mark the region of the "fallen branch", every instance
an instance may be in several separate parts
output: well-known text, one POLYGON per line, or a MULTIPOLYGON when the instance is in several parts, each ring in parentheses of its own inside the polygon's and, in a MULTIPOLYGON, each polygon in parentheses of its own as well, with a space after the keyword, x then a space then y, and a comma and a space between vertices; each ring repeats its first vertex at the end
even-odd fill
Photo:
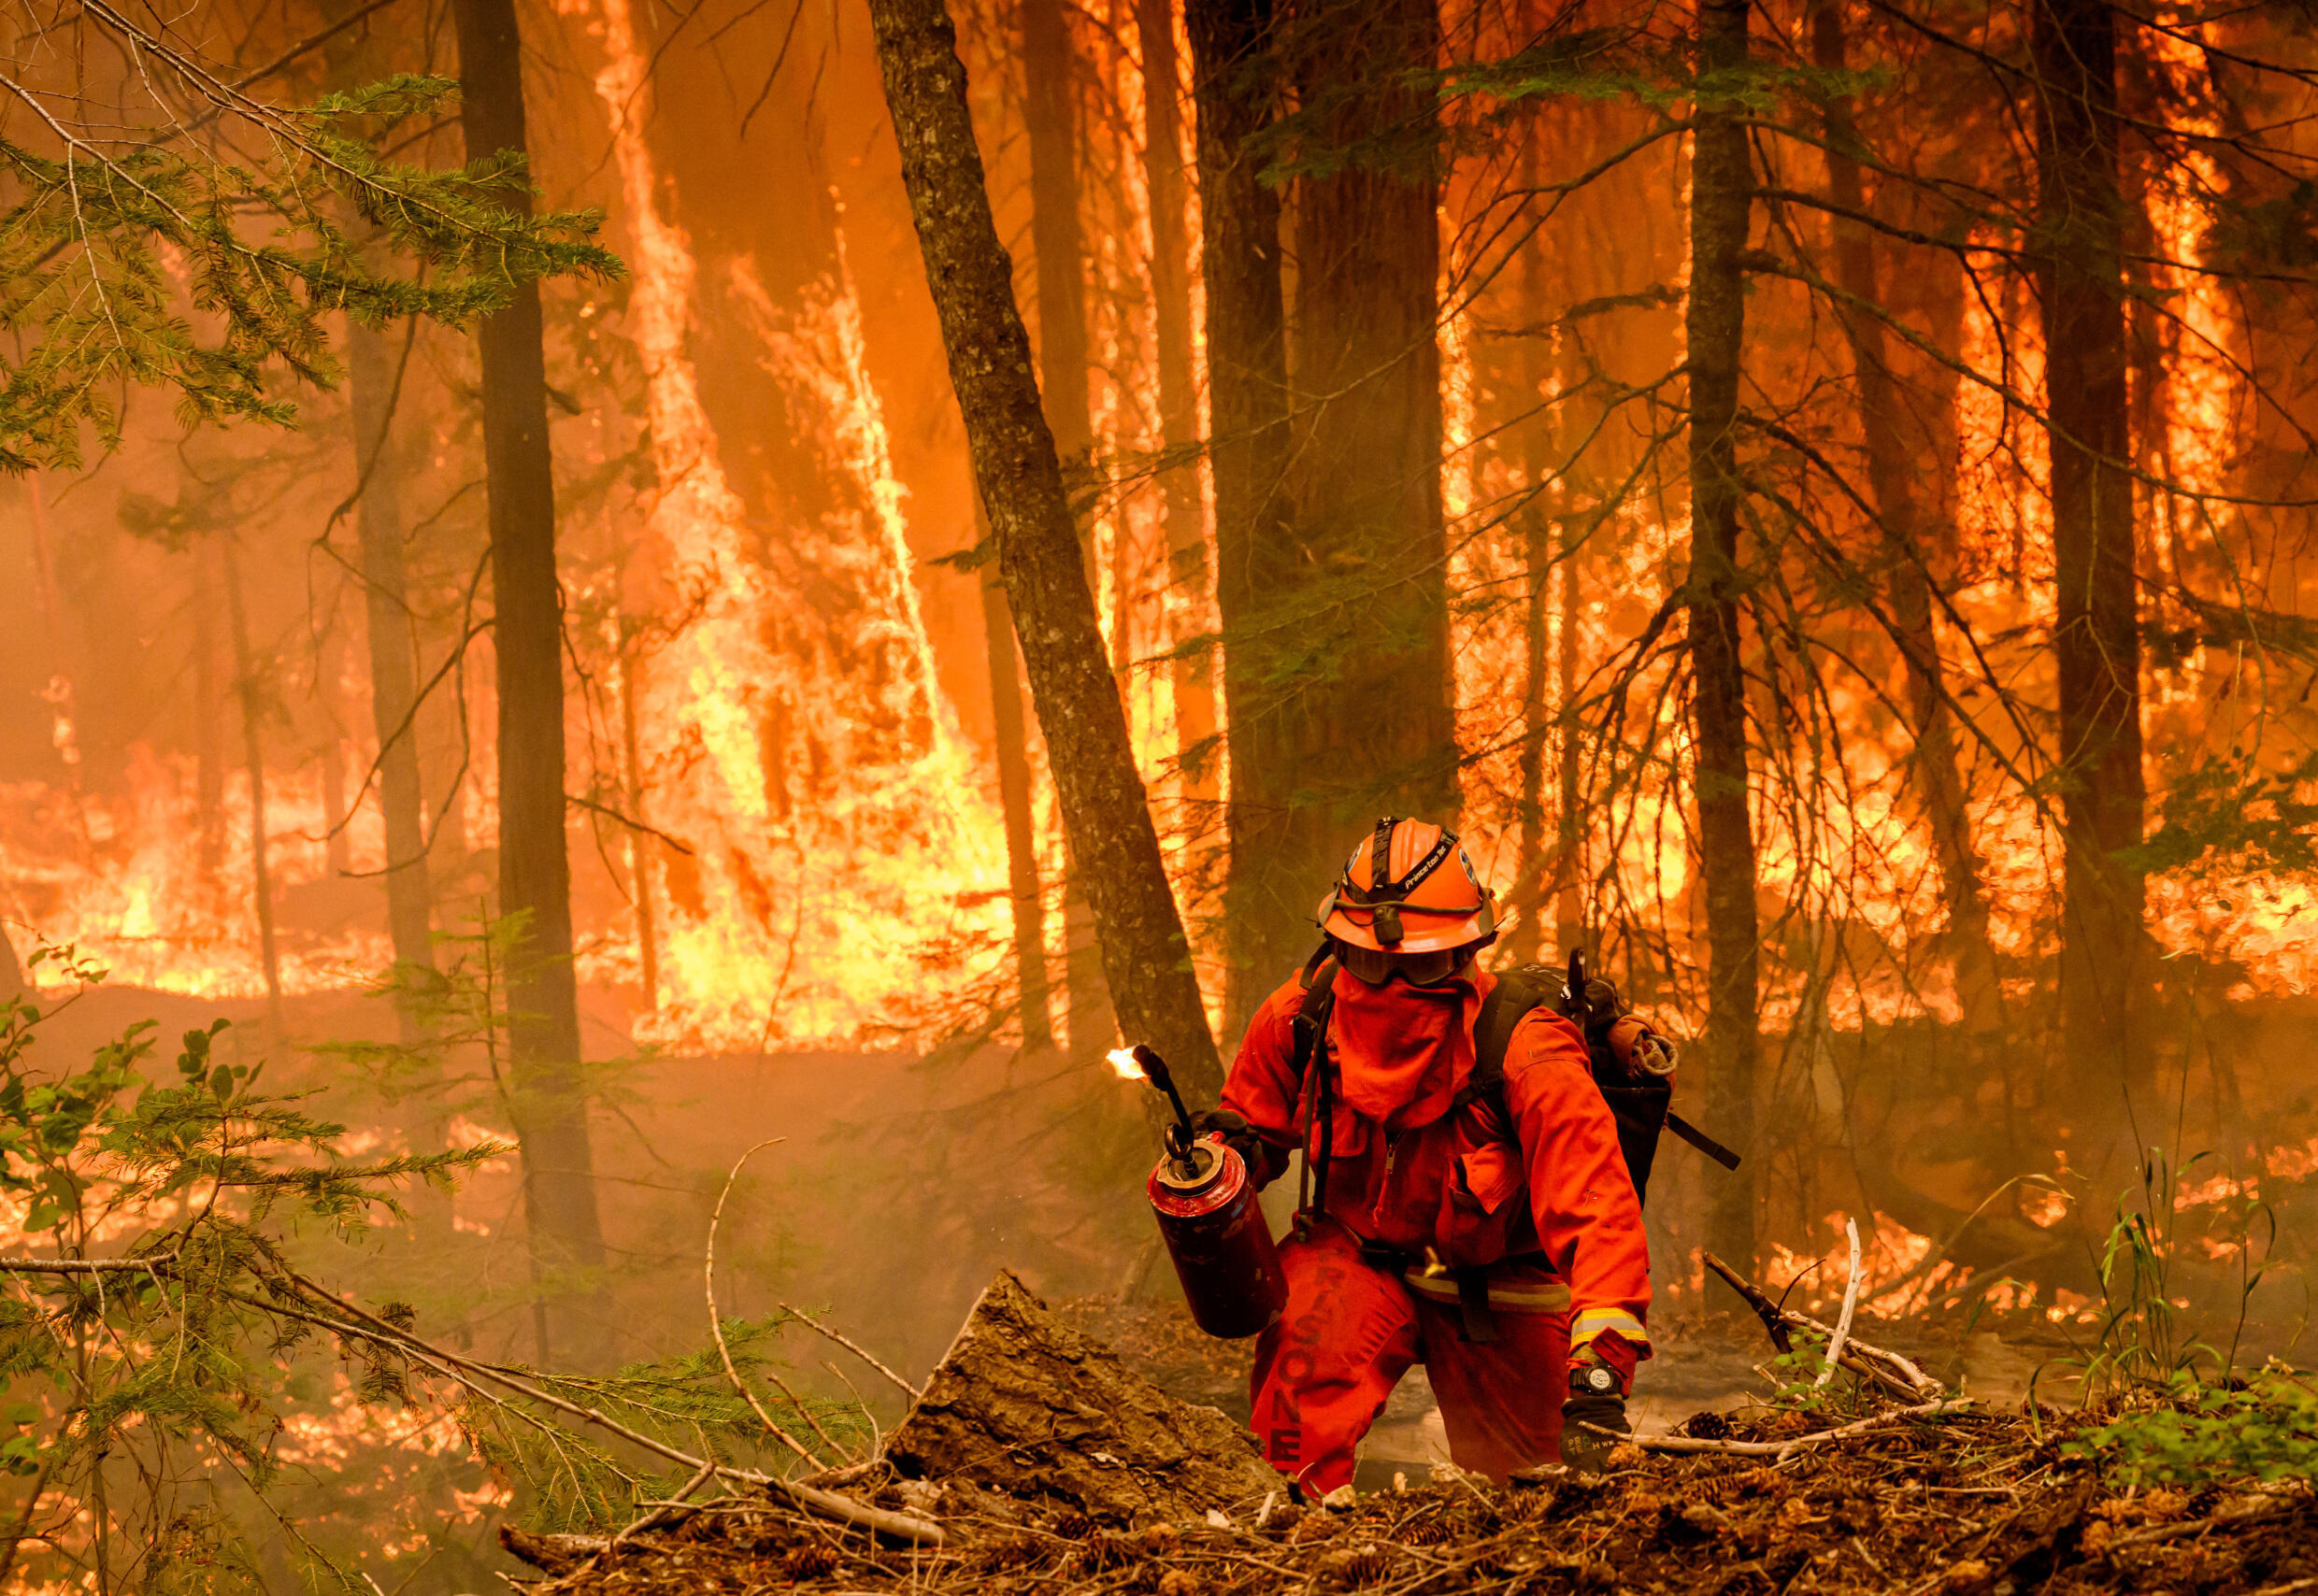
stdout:
POLYGON ((67 1260, 0 1259, 0 1273, 19 1273, 65 1275, 98 1275, 109 1273, 141 1273, 175 1263, 179 1255, 177 1251, 147 1257, 112 1260, 67 1260))
POLYGON ((667 1521, 687 1505, 686 1498, 715 1475, 714 1464, 704 1462, 700 1469, 666 1501, 646 1503, 648 1512, 611 1537, 608 1545, 614 1547, 623 1545, 633 1537, 655 1528, 667 1521))
MULTIPOLYGON (((694 1456, 620 1422, 598 1410, 565 1399, 514 1371, 466 1357, 436 1345, 370 1313, 302 1275, 285 1271, 282 1278, 311 1304, 327 1304, 338 1317, 298 1307, 287 1300, 262 1300, 226 1290, 224 1296, 266 1313, 300 1320, 347 1339, 372 1343, 392 1351, 490 1401, 503 1402, 489 1387, 496 1386, 551 1411, 608 1432, 663 1460, 780 1494, 808 1512, 921 1546, 941 1546, 945 1537, 940 1526, 925 1518, 868 1506, 837 1493, 694 1456)), ((178 1277, 179 1252, 121 1260, 0 1260, 0 1273, 85 1275, 135 1272, 178 1277)))
MULTIPOLYGON (((1906 1356, 1861 1340, 1854 1332, 1848 1339, 1843 1366, 1855 1372, 1862 1372, 1903 1395, 1931 1401, 1944 1395, 1947 1387, 1906 1356)), ((1790 1308, 1787 1312, 1795 1322, 1820 1334, 1832 1336, 1833 1329, 1812 1316, 1790 1308)))
POLYGON ((1710 1251, 1701 1253, 1703 1262, 1743 1299, 1762 1321, 1776 1349, 1782 1355, 1793 1351, 1792 1333, 1786 1311, 1764 1293, 1748 1279, 1710 1251))
POLYGON ((472 1390, 478 1379, 494 1382, 540 1405, 608 1432, 660 1458, 695 1469, 711 1466, 718 1475, 769 1489, 821 1516, 863 1527, 919 1545, 940 1546, 945 1538, 939 1526, 927 1519, 868 1506, 833 1492, 695 1457, 622 1424, 596 1409, 580 1406, 528 1381, 465 1358, 394 1327, 300 1275, 290 1275, 300 1289, 362 1322, 332 1326, 341 1333, 380 1343, 472 1390))
MULTIPOLYGON (((1920 1402, 1940 1398, 1946 1388, 1907 1358, 1849 1335, 1838 1364, 1845 1370, 1880 1386, 1904 1401, 1920 1402)), ((1775 1303, 1724 1261, 1710 1252, 1702 1254, 1702 1261, 1746 1301, 1763 1322, 1774 1345, 1782 1354, 1793 1351, 1793 1332, 1802 1328, 1833 1338, 1834 1330, 1815 1318, 1775 1303)))
POLYGON ((823 1336, 851 1352, 907 1394, 915 1403, 922 1395, 921 1389, 912 1385, 869 1352, 839 1332, 823 1325, 809 1316, 785 1303, 780 1303, 779 1307, 823 1336))
POLYGON ((1823 1368, 1815 1383, 1815 1389, 1824 1389, 1832 1380, 1840 1363, 1850 1334, 1859 1297, 1862 1261, 1861 1241, 1855 1218, 1847 1218, 1845 1226, 1849 1247, 1849 1268, 1845 1296, 1838 1324, 1829 1340, 1823 1368))
MULTIPOLYGON (((737 1372, 723 1333, 714 1291, 714 1246, 723 1208, 743 1166, 757 1152, 786 1138, 776 1137, 764 1140, 747 1149, 735 1163, 719 1196, 708 1232, 704 1253, 704 1288, 708 1316, 725 1377, 770 1433, 816 1470, 823 1462, 773 1419, 737 1372)), ((823 1438, 840 1458, 843 1454, 823 1434, 823 1438)), ((807 1413, 808 1423, 813 1422, 810 1414, 807 1413)))
POLYGON ((1966 1397, 1940 1400, 1882 1413, 1834 1429, 1805 1434, 1776 1442, 1745 1442, 1674 1436, 1645 1436, 1612 1431, 1588 1422, 1583 1427, 1611 1439, 1644 1450, 1668 1453, 1787 1457, 1799 1448, 1848 1438, 1905 1418, 1934 1417, 1973 1406, 1977 1399, 1966 1397))
POLYGON ((2305 1503, 2298 1498, 2284 1501, 2265 1503, 2234 1513, 2218 1511, 2209 1516, 2125 1531, 2113 1536, 2101 1549, 2102 1555, 2143 1545, 2157 1543, 2222 1527, 2256 1522, 2269 1518, 2287 1517, 2299 1512, 2305 1503))

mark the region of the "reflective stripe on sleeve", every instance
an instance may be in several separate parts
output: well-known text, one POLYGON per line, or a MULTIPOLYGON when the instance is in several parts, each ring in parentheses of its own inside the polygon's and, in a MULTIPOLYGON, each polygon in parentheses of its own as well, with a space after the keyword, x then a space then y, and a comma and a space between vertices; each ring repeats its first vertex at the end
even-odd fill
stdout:
POLYGON ((1650 1346, 1647 1330, 1638 1318, 1622 1308, 1609 1307, 1591 1307, 1580 1312, 1572 1321, 1571 1345, 1573 1351, 1587 1345, 1596 1336, 1606 1332, 1614 1331, 1638 1349, 1650 1346))

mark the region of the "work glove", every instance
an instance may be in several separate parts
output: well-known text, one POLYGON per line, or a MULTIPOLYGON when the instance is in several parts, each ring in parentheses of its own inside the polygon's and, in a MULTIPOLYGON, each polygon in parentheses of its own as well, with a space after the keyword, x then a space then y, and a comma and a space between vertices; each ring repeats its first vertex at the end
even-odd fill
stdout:
POLYGON ((1195 1112, 1193 1120, 1195 1133, 1200 1137, 1218 1136, 1228 1147, 1238 1154, 1253 1178, 1260 1178, 1262 1140, 1244 1117, 1228 1109, 1215 1108, 1195 1112))
POLYGON ((1623 1394, 1573 1393, 1565 1404, 1559 1453, 1565 1465, 1586 1475, 1603 1472, 1610 1453, 1620 1442, 1585 1427, 1589 1424, 1624 1435, 1631 1432, 1623 1394))
POLYGON ((1572 1354, 1568 1370, 1569 1394, 1565 1405, 1560 1448, 1562 1461, 1571 1468, 1589 1474, 1601 1472, 1617 1441, 1588 1428, 1589 1424, 1622 1434, 1631 1433, 1625 1412, 1625 1393, 1633 1367, 1633 1354, 1622 1337, 1610 1331, 1595 1340, 1611 1344, 1606 1348, 1591 1343, 1572 1354))

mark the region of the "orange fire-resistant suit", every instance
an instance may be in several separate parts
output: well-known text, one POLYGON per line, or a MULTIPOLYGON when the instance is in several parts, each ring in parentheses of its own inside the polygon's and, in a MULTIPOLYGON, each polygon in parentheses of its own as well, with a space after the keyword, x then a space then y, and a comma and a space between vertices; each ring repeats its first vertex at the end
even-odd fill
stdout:
MULTIPOLYGON (((1644 1326, 1651 1291, 1644 1226, 1610 1113, 1593 1082, 1581 1033, 1542 1007, 1521 1021, 1506 1053, 1503 1095, 1462 1093, 1476 1063, 1472 1026, 1495 977, 1478 971, 1438 990, 1338 981, 1326 1047, 1307 1068, 1336 1071, 1325 1215, 1281 1244, 1288 1304, 1258 1342, 1252 1381, 1253 1428, 1270 1462, 1309 1492, 1322 1495, 1352 1481, 1355 1449, 1407 1368, 1423 1361, 1441 1409, 1453 1461, 1494 1478, 1556 1455, 1572 1347, 1591 1345, 1626 1377, 1650 1350, 1644 1326), (1467 1311, 1485 1283, 1488 1312, 1467 1311)), ((1244 1117, 1264 1143, 1254 1176, 1268 1184, 1305 1140, 1310 1098, 1295 1073, 1293 1021, 1305 997, 1301 978, 1281 987, 1257 1012, 1227 1078, 1222 1105, 1244 1117)))

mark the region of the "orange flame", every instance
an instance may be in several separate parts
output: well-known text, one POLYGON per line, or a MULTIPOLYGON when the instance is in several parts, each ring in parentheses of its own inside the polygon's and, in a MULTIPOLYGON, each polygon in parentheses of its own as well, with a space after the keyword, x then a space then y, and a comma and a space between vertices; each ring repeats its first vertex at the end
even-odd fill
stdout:
POLYGON ((685 235, 661 214, 661 180, 637 120, 649 85, 627 0, 599 0, 605 64, 594 83, 612 118, 614 153, 635 241, 631 330, 645 366, 649 430, 659 492, 648 510, 662 585, 682 596, 690 620, 637 670, 640 733, 657 822, 694 847, 680 876, 665 860, 652 886, 669 903, 656 1016, 642 1029, 654 1038, 716 1045, 853 1039, 923 983, 912 950, 966 924, 998 933, 1004 864, 1002 831, 943 703, 914 586, 907 524, 880 405, 866 375, 859 307, 840 248, 838 277, 793 318, 775 313, 746 260, 734 265, 733 286, 766 347, 766 365, 829 420, 826 451, 851 484, 861 513, 789 532, 789 542, 839 575, 870 608, 840 648, 812 629, 817 606, 783 589, 756 557, 686 349, 697 270, 685 235))

